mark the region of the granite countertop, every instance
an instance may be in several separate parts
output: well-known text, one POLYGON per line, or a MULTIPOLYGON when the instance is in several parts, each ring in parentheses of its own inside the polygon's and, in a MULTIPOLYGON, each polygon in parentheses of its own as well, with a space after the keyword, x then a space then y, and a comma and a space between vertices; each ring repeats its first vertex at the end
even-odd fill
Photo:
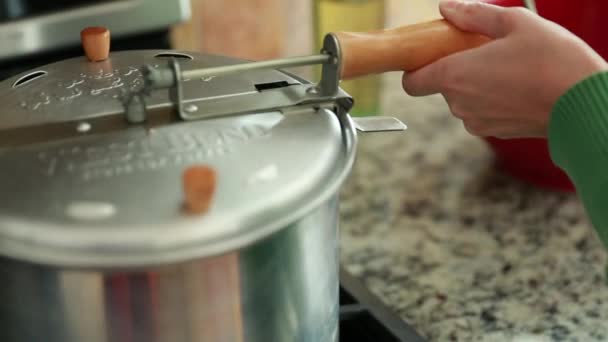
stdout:
POLYGON ((443 97, 410 98, 400 90, 399 75, 386 75, 383 114, 393 115, 405 121, 410 129, 405 133, 360 135, 359 153, 356 165, 343 190, 341 214, 341 257, 346 269, 362 280, 383 301, 430 341, 608 341, 608 288, 604 283, 605 252, 595 235, 576 196, 545 191, 520 182, 496 169, 491 152, 482 141, 467 134, 460 122, 450 117, 443 97))

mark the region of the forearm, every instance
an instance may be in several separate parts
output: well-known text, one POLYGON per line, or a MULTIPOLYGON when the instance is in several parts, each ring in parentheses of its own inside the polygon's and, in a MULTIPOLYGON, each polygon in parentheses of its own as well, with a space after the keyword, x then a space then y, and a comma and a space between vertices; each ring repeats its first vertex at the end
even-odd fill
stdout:
POLYGON ((555 163, 567 172, 575 185, 594 227, 606 248, 608 248, 608 72, 603 72, 590 77, 577 84, 561 97, 553 109, 549 126, 549 141, 552 157, 555 163))

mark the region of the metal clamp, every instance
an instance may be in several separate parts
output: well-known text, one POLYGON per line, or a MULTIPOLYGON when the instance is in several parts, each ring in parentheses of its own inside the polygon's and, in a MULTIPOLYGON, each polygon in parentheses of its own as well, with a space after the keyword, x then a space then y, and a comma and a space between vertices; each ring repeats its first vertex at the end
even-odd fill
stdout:
POLYGON ((325 55, 330 56, 330 60, 326 63, 323 64, 321 79, 319 83, 320 95, 328 97, 333 96, 339 92, 339 84, 341 76, 342 56, 339 42, 336 36, 332 34, 325 35, 323 48, 321 52, 325 55))
POLYGON ((140 123, 145 121, 147 117, 145 99, 153 90, 167 89, 176 111, 183 120, 190 120, 239 114, 239 112, 257 112, 280 109, 285 107, 334 100, 338 97, 344 98, 343 103, 347 110, 351 108, 354 101, 346 94, 340 94, 339 86, 341 71, 341 52, 338 39, 332 34, 328 34, 324 40, 324 44, 321 54, 308 56, 288 58, 257 62, 252 62, 218 67, 181 71, 178 62, 174 59, 170 60, 167 66, 155 68, 149 65, 143 66, 141 70, 144 80, 144 86, 140 91, 129 94, 124 102, 126 118, 131 123, 140 123), (259 99, 260 94, 255 94, 256 98, 247 98, 235 99, 230 108, 215 108, 203 109, 195 113, 184 111, 182 85, 182 80, 222 75, 261 69, 274 69, 313 65, 323 64, 321 79, 317 85, 302 85, 290 87, 288 96, 281 96, 268 92, 266 100, 259 99))

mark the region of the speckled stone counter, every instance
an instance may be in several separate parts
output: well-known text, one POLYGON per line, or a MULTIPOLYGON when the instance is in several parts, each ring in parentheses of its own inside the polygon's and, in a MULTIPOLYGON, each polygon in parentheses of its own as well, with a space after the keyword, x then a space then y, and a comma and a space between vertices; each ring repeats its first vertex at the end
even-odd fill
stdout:
POLYGON ((406 133, 360 135, 358 162, 343 190, 341 214, 341 259, 348 270, 363 281, 382 300, 420 333, 431 341, 608 341, 608 288, 604 284, 603 270, 606 254, 587 220, 581 205, 575 196, 544 191, 512 179, 495 168, 491 152, 482 141, 467 134, 460 122, 450 117, 443 97, 409 98, 399 89, 399 75, 388 75, 386 82, 383 113, 402 118, 410 127, 406 133))

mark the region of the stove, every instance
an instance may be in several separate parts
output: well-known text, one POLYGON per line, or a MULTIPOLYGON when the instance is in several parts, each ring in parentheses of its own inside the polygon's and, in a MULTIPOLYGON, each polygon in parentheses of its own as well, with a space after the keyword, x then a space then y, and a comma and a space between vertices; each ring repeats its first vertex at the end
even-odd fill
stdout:
POLYGON ((353 341, 362 342, 427 342, 416 331, 393 312, 376 297, 357 279, 350 274, 342 267, 340 273, 340 342, 347 342, 353 341))

